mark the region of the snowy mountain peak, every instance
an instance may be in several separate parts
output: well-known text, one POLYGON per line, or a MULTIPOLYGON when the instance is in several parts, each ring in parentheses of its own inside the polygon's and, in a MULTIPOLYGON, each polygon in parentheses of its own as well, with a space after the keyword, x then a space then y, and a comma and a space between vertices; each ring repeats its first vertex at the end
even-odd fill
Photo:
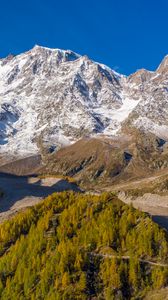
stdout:
POLYGON ((141 69, 139 70, 138 70, 134 73, 129 76, 128 79, 129 83, 133 84, 137 86, 140 84, 142 84, 147 81, 149 81, 151 77, 152 77, 154 72, 146 70, 147 69, 141 69))
POLYGON ((49 54, 48 53, 53 55, 53 54, 58 56, 59 55, 63 57, 68 60, 74 60, 79 58, 80 56, 80 55, 70 50, 64 50, 56 48, 50 48, 42 46, 36 45, 30 50, 33 54, 34 52, 37 53, 45 53, 49 54))
POLYGON ((156 71, 158 73, 163 73, 164 72, 165 73, 166 72, 167 74, 168 70, 168 55, 166 55, 160 64, 156 71))
POLYGON ((41 147, 54 148, 69 144, 86 135, 106 135, 111 136, 119 134, 127 120, 133 126, 154 132, 160 135, 166 135, 167 129, 168 112, 167 73, 164 62, 164 71, 160 70, 159 76, 155 73, 142 69, 133 74, 128 77, 118 74, 105 65, 94 62, 85 55, 81 56, 70 50, 52 49, 36 45, 34 48, 22 54, 15 56, 8 56, 7 58, 0 60, 0 152, 3 153, 7 151, 14 155, 26 155, 39 152, 41 147))

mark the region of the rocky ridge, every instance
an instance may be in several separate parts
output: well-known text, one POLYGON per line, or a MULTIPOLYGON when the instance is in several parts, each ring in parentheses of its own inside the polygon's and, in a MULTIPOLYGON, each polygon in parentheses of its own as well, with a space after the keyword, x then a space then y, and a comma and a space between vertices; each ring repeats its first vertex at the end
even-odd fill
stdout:
POLYGON ((119 74, 104 65, 95 62, 91 60, 86 56, 81 56, 69 50, 52 49, 36 46, 33 49, 17 56, 10 55, 6 58, 0 60, 0 151, 1 155, 7 152, 15 156, 26 156, 39 153, 42 148, 47 148, 50 153, 62 146, 68 145, 86 136, 97 137, 101 136, 112 137, 120 135, 127 128, 137 128, 147 132, 150 132, 165 140, 168 138, 168 59, 167 55, 154 73, 143 69, 127 77, 119 74))

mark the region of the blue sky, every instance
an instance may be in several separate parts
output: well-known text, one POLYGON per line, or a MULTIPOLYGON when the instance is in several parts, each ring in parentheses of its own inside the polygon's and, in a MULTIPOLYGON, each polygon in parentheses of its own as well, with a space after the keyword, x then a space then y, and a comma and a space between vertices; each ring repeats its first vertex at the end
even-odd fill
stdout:
POLYGON ((10 53, 17 54, 30 49, 36 44, 54 48, 70 49, 75 51, 80 54, 86 54, 94 60, 106 64, 120 73, 129 74, 142 67, 152 70, 156 68, 165 55, 168 54, 168 0, 82 0, 61 0, 31 0, 27 1, 15 0, 10 0, 6 1, 2 0, 0 12, 0 57, 4 57, 10 53))

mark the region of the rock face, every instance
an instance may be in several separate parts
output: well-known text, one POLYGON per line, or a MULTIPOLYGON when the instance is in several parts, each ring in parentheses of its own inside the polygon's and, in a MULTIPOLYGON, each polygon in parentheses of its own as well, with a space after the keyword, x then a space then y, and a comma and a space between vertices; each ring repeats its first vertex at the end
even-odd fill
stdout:
POLYGON ((133 98, 137 97, 137 99, 141 99, 136 107, 129 116, 126 122, 138 128, 142 128, 149 132, 153 133, 164 139, 168 138, 168 84, 168 57, 165 57, 163 61, 155 72, 150 72, 145 70, 141 70, 132 75, 127 78, 130 94, 133 98))
POLYGON ((44 47, 36 46, 31 50, 17 56, 10 55, 6 58, 0 60, 0 154, 6 153, 17 156, 26 156, 40 152, 41 146, 53 151, 59 147, 64 145, 68 145, 76 141, 82 137, 89 136, 103 135, 108 136, 119 135, 125 127, 136 127, 155 134, 164 139, 168 139, 168 59, 166 56, 156 72, 151 72, 144 70, 140 70, 128 77, 119 74, 104 65, 92 61, 86 56, 81 56, 69 50, 50 49, 44 47))

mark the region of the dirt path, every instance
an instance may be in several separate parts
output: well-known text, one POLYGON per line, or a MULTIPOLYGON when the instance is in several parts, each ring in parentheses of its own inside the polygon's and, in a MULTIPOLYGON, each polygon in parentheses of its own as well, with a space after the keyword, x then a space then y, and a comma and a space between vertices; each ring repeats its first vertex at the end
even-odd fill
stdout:
POLYGON ((54 178, 39 179, 38 177, 22 176, 9 175, 1 173, 0 176, 0 189, 3 189, 4 195, 0 200, 0 222, 1 222, 11 216, 17 212, 22 209, 36 204, 44 198, 54 192, 57 192, 65 190, 72 190, 79 191, 78 187, 62 179, 54 178))
MULTIPOLYGON (((121 256, 108 254, 94 253, 92 251, 91 255, 96 256, 98 256, 104 258, 113 258, 125 260, 130 260, 130 256, 121 256)), ((168 268, 168 264, 156 262, 154 262, 147 260, 139 258, 138 260, 143 263, 148 264, 155 266, 164 267, 168 268)))

